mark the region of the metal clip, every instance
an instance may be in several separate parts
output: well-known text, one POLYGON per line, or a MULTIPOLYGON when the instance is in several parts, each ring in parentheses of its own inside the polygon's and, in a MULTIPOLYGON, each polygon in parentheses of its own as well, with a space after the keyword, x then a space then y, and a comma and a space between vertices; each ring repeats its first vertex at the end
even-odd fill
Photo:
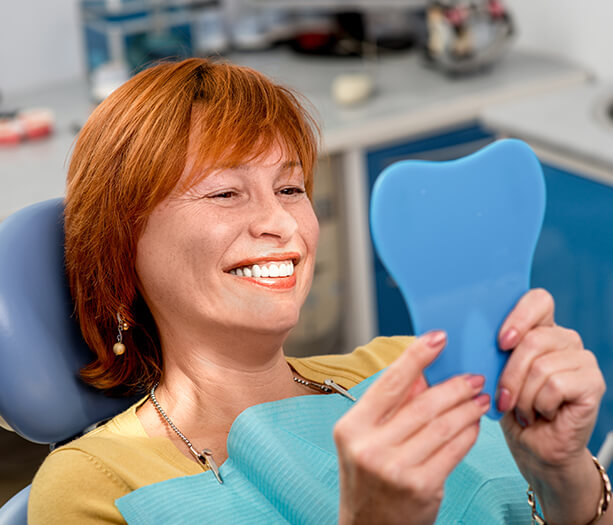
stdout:
POLYGON ((340 394, 354 402, 356 402, 357 401, 355 397, 345 389, 339 385, 335 383, 332 379, 326 379, 324 382, 325 385, 331 388, 340 394))
POLYGON ((216 463, 213 457, 211 449, 203 449, 202 453, 198 453, 193 447, 189 447, 190 451, 195 458, 203 465, 208 467, 213 473, 219 483, 220 484, 224 484, 220 474, 218 465, 216 463))

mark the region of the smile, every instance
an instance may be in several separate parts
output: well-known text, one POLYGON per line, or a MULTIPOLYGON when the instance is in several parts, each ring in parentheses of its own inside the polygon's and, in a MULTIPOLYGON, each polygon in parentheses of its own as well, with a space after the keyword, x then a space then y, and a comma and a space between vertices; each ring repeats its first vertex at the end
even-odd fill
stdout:
POLYGON ((240 277, 267 278, 280 278, 294 276, 294 264, 292 260, 288 260, 286 261, 265 263, 259 264, 248 265, 232 269, 229 273, 240 277))
POLYGON ((300 255, 292 253, 269 256, 265 258, 261 258, 243 261, 226 272, 237 277, 244 283, 257 285, 266 288, 279 291, 292 289, 296 284, 295 266, 300 260, 300 255))

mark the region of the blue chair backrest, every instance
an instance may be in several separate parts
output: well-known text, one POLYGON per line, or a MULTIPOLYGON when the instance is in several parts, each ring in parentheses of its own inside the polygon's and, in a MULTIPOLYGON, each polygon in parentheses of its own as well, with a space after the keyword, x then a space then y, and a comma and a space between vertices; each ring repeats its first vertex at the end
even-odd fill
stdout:
POLYGON ((0 415, 13 430, 28 440, 39 443, 58 443, 69 439, 95 423, 118 413, 134 402, 135 398, 111 398, 85 384, 79 377, 79 370, 93 360, 93 354, 85 343, 73 315, 73 307, 65 275, 64 255, 63 206, 61 199, 54 199, 30 206, 13 214, 0 223, 0 415))
POLYGON ((27 505, 31 486, 29 485, 14 496, 0 509, 0 525, 27 525, 27 505))

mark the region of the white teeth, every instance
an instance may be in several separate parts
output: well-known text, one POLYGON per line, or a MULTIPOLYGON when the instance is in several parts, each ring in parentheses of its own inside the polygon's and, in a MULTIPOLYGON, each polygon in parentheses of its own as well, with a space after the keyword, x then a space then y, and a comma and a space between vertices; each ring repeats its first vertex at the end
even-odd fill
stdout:
POLYGON ((288 277, 294 275, 294 266, 293 261, 291 261, 280 263, 270 263, 263 265, 254 264, 253 266, 246 266, 230 270, 229 273, 240 277, 267 278, 288 277))

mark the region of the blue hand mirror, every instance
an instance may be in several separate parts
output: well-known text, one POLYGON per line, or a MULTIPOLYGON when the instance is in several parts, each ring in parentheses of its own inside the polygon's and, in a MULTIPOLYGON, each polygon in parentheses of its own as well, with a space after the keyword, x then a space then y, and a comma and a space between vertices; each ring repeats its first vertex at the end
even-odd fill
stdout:
MULTIPOLYGON (((370 216, 373 241, 383 264, 398 285, 409 310, 416 335, 435 329, 444 329, 448 335, 448 345, 425 373, 428 383, 434 384, 461 373, 483 374, 486 378, 485 392, 493 399, 500 374, 508 357, 497 345, 498 330, 517 301, 529 288, 531 263, 543 220, 545 207, 545 186, 540 162, 528 145, 516 139, 504 139, 496 142, 465 158, 442 162, 411 160, 398 162, 385 169, 376 180, 372 193, 370 216)), ((493 403, 488 416, 497 419, 501 416, 493 403)))

